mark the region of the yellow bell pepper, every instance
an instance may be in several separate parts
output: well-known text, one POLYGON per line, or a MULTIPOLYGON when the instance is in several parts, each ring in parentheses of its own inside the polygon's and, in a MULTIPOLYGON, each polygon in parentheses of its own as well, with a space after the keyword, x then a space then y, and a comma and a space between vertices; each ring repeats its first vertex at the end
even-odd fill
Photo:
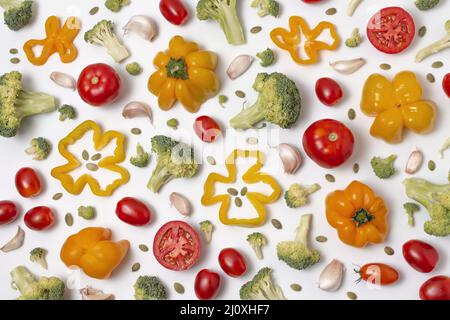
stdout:
POLYGON ((363 91, 361 103, 361 109, 365 115, 376 117, 370 129, 371 135, 375 137, 380 138, 390 143, 398 143, 402 141, 404 127, 420 134, 426 133, 433 129, 436 116, 436 109, 433 102, 422 100, 422 89, 414 73, 409 71, 404 71, 397 74, 391 82, 383 76, 379 74, 372 74, 366 81, 363 91))
POLYGON ((159 52, 154 59, 154 64, 157 69, 150 77, 148 81, 148 88, 151 93, 158 97, 158 103, 161 109, 166 110, 170 110, 177 100, 190 112, 196 112, 204 102, 218 93, 220 84, 219 80, 214 71, 217 65, 217 55, 211 52, 200 50, 196 43, 185 41, 183 37, 179 36, 174 36, 169 43, 169 49, 165 52, 159 52))
POLYGON ((208 177, 204 184, 204 192, 200 203, 206 206, 210 206, 220 202, 219 217, 221 222, 226 225, 254 226, 258 226, 266 222, 266 210, 264 205, 275 202, 280 196, 281 192, 281 188, 273 177, 260 171, 264 163, 264 156, 260 151, 240 150, 234 150, 227 158, 225 163, 228 173, 227 177, 217 173, 211 173, 208 177), (238 158, 256 158, 256 163, 252 166, 242 176, 243 183, 250 184, 263 183, 268 185, 272 190, 271 194, 267 195, 255 192, 247 192, 245 196, 256 210, 258 217, 246 219, 231 218, 228 216, 232 197, 228 194, 215 195, 215 183, 226 183, 228 184, 236 182, 237 172, 236 162, 238 158))
POLYGON ((98 124, 90 120, 84 122, 77 127, 68 135, 59 142, 58 149, 60 153, 68 162, 62 166, 56 167, 51 171, 51 175, 55 178, 61 181, 62 185, 68 193, 77 195, 81 193, 87 183, 92 191, 96 196, 110 196, 115 189, 129 181, 129 172, 124 168, 117 165, 125 160, 125 136, 119 132, 115 131, 108 131, 103 133, 98 124), (94 147, 96 151, 100 151, 112 142, 112 140, 116 140, 116 147, 113 155, 102 158, 98 163, 98 167, 118 173, 120 177, 102 189, 98 181, 88 174, 84 174, 75 180, 69 173, 82 165, 73 154, 68 151, 68 147, 78 141, 89 131, 93 131, 93 137, 94 147))
POLYGON ((109 278, 114 269, 118 267, 128 252, 130 245, 128 240, 123 240, 116 242, 111 241, 111 230, 105 228, 93 227, 83 229, 77 233, 68 237, 61 248, 60 257, 63 262, 66 266, 77 266, 81 268, 85 274, 93 278, 100 279, 104 279, 109 278))

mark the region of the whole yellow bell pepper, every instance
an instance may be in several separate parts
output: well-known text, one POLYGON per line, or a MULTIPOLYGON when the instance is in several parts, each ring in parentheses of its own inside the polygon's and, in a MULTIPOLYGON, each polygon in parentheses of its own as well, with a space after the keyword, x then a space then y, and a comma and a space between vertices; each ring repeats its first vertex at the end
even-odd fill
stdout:
POLYGON ((416 133, 423 134, 433 129, 436 116, 436 109, 433 102, 422 100, 422 89, 414 73, 409 71, 404 71, 397 74, 394 78, 392 82, 379 74, 372 74, 366 81, 363 91, 361 103, 361 109, 365 115, 376 117, 370 129, 371 135, 375 137, 380 138, 390 143, 398 143, 402 141, 404 126, 416 133))
POLYGON ((219 80, 214 71, 217 65, 217 55, 211 52, 200 50, 196 43, 185 41, 183 37, 179 36, 174 36, 169 43, 169 49, 165 52, 159 52, 154 59, 154 64, 157 69, 150 77, 148 81, 148 88, 151 93, 158 97, 158 103, 161 109, 166 110, 171 109, 177 100, 190 112, 196 112, 204 102, 218 93, 220 84, 219 80))

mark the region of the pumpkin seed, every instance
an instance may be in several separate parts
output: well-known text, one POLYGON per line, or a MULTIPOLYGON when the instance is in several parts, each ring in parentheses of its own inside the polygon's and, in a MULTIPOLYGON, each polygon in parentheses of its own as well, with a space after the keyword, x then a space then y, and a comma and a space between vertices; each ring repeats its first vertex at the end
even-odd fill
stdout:
POLYGON ((58 200, 62 198, 63 194, 61 193, 57 193, 53 195, 52 199, 54 200, 58 200))
POLYGON ((255 26, 251 28, 250 31, 252 34, 256 34, 262 31, 262 27, 260 26, 255 26))
POLYGON ((99 8, 98 6, 91 8, 89 12, 90 15, 95 15, 97 12, 98 14, 99 8))
POLYGON ((166 125, 171 128, 175 130, 176 130, 179 124, 178 120, 174 118, 170 118, 172 119, 167 120, 166 125))
POLYGON ((434 171, 436 168, 436 164, 433 160, 429 160, 428 163, 428 168, 430 171, 434 171))
POLYGON ((207 159, 207 162, 211 165, 216 165, 216 161, 214 157, 210 156, 207 156, 206 161, 207 159))
POLYGON ((16 57, 12 58, 11 57, 10 61, 12 64, 16 64, 20 63, 20 59, 16 57))
POLYGON ((419 37, 424 37, 427 31, 427 30, 426 26, 423 26, 419 28, 418 33, 419 37))
POLYGON ((227 191, 230 195, 235 196, 239 195, 238 194, 238 190, 237 190, 234 188, 228 188, 227 191))
POLYGON ((317 242, 323 243, 328 241, 326 240, 328 240, 326 236, 321 235, 319 236, 318 236, 315 238, 317 242))
POLYGON ((248 190, 248 188, 247 187, 243 187, 240 192, 241 197, 242 196, 245 196, 247 194, 248 190))
POLYGON ((300 292, 302 289, 301 285, 294 283, 290 285, 291 289, 296 292, 300 292))
POLYGON ((327 15, 333 15, 337 13, 337 9, 335 8, 330 8, 326 10, 325 13, 327 15))
POLYGON ((276 219, 272 219, 271 222, 274 228, 278 229, 282 229, 282 225, 280 221, 276 219))
POLYGON ((432 68, 440 68, 444 66, 442 65, 444 65, 442 61, 436 61, 432 63, 432 68))
POLYGON ((254 137, 248 137, 246 140, 247 144, 254 145, 258 144, 258 139, 254 137))
POLYGON ((184 294, 185 290, 184 286, 181 283, 175 282, 173 286, 174 286, 174 290, 179 294, 184 294))
POLYGON ((149 250, 148 246, 144 244, 141 244, 138 246, 140 250, 144 252, 148 252, 149 250))
POLYGON ((326 174, 325 177, 325 178, 328 182, 333 183, 336 181, 334 176, 330 174, 326 174))
POLYGON ((86 161, 89 160, 89 155, 88 151, 84 150, 82 152, 82 159, 86 161))
POLYGON ((131 131, 132 134, 136 135, 140 135, 142 133, 141 129, 137 128, 132 128, 131 131))
POLYGON ((92 162, 93 161, 97 161, 101 159, 102 155, 99 153, 97 153, 95 154, 91 157, 92 162))
POLYGON ((347 297, 351 300, 355 300, 357 299, 357 295, 353 292, 347 292, 347 297))
POLYGON ((435 82, 435 78, 433 74, 432 73, 428 73, 426 77, 426 78, 430 83, 434 83, 435 82))
POLYGON ((9 51, 10 54, 17 54, 18 53, 18 49, 14 48, 11 48, 9 51))
POLYGON ((66 225, 70 227, 71 226, 72 226, 74 221, 73 218, 72 214, 71 213, 67 213, 65 216, 65 221, 66 225))
POLYGON ((389 70, 391 69, 391 65, 386 63, 380 64, 380 69, 385 70, 389 70))
POLYGON ((237 207, 241 207, 243 204, 242 200, 240 199, 242 198, 236 197, 235 200, 235 204, 237 207))
POLYGON ((91 171, 97 171, 99 169, 98 165, 97 165, 93 163, 87 163, 86 166, 87 169, 91 171))
POLYGON ((132 266, 132 272, 135 272, 139 270, 141 266, 140 263, 134 263, 132 266))
POLYGON ((356 111, 352 108, 351 107, 348 111, 348 116, 349 120, 354 120, 356 117, 356 111))
POLYGON ((359 164, 357 163, 356 162, 353 166, 353 171, 355 174, 359 172, 360 168, 359 164))
POLYGON ((240 98, 242 99, 246 97, 246 95, 243 91, 239 90, 237 90, 236 92, 235 90, 235 95, 240 98))
POLYGON ((392 256, 390 255, 394 255, 395 252, 394 249, 388 246, 387 245, 384 249, 384 251, 387 255, 392 256))

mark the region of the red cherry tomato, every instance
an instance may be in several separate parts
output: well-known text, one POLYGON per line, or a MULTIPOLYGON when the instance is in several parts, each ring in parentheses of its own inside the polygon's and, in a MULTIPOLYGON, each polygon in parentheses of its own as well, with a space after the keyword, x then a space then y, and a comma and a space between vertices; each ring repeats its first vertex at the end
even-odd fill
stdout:
POLYGON ((198 233, 188 224, 182 221, 172 221, 163 225, 158 231, 155 236, 153 246, 153 252, 156 259, 161 265, 168 269, 177 271, 189 269, 198 261, 200 254, 200 239, 198 233))
POLYGON ((137 199, 130 197, 125 197, 117 203, 116 210, 116 214, 120 220, 126 223, 136 226, 140 226, 145 225, 149 223, 151 219, 151 212, 148 207, 144 203, 137 199))
POLYGON ((320 2, 323 0, 302 0, 303 2, 308 3, 313 3, 320 2))
POLYGON ((34 169, 28 167, 24 167, 19 170, 16 174, 15 178, 15 182, 16 188, 20 195, 26 198, 34 197, 40 194, 41 190, 41 181, 37 173, 34 169))
POLYGON ((219 259, 219 263, 224 272, 228 275, 232 277, 238 277, 242 275, 246 272, 247 268, 246 261, 241 253, 235 249, 231 248, 224 248, 220 253, 218 259, 219 259))
POLYGON ((435 267, 439 260, 439 256, 438 252, 434 247, 427 243, 422 241, 416 240, 410 240, 403 245, 403 255, 408 264, 416 270, 420 272, 427 273, 431 272, 435 267))
POLYGON ((324 105, 328 106, 332 106, 336 104, 341 101, 343 97, 343 93, 342 89, 338 83, 334 79, 324 77, 317 80, 315 88, 316 94, 318 98, 324 105))
POLYGON ((159 6, 162 14, 166 20, 175 25, 182 25, 187 21, 189 14, 186 8, 183 4, 181 0, 161 0, 159 6))
POLYGON ((195 120, 194 125, 193 127, 196 134, 203 142, 214 142, 221 133, 221 129, 217 122, 213 119, 207 116, 200 116, 195 120))
POLYGON ((17 218, 18 214, 17 208, 14 202, 6 200, 2 201, 0 201, 0 225, 7 224, 13 221, 17 218))
POLYGON ((373 16, 369 21, 367 27, 367 35, 369 40, 375 48, 384 53, 393 54, 399 53, 409 47, 413 40, 415 35, 415 25, 412 16, 405 10, 399 7, 388 7, 382 9, 373 16))
POLYGON ((397 271, 389 265, 381 263, 371 263, 363 266, 357 271, 359 274, 361 279, 374 285, 387 285, 391 284, 395 282, 399 279, 399 275, 397 271))
POLYGON ((442 82, 442 86, 444 91, 449 98, 450 98, 450 73, 447 73, 444 77, 442 82))
POLYGON ((54 216, 53 211, 49 208, 45 206, 38 206, 40 207, 35 207, 31 209, 25 214, 24 219, 25 223, 27 227, 33 230, 42 230, 50 228, 54 222, 54 216))
POLYGON ((115 101, 119 95, 120 91, 121 81, 119 76, 113 68, 106 64, 100 63, 96 64, 92 64, 83 69, 79 76, 77 85, 79 94, 83 101, 93 106, 103 106, 115 101))
POLYGON ((441 275, 437 276, 431 278, 421 285, 419 293, 421 300, 450 300, 450 277, 441 275))
POLYGON ((221 282, 221 278, 219 274, 210 270, 206 269, 202 269, 197 275, 195 279, 195 285, 194 283, 195 292, 197 297, 202 300, 206 300, 213 299, 217 294, 220 288, 221 282))
POLYGON ((315 122, 308 127, 303 136, 303 146, 308 156, 319 165, 325 168, 333 168, 341 165, 352 155, 354 144, 354 137, 351 131, 345 125, 338 121, 330 119, 323 119, 315 122))

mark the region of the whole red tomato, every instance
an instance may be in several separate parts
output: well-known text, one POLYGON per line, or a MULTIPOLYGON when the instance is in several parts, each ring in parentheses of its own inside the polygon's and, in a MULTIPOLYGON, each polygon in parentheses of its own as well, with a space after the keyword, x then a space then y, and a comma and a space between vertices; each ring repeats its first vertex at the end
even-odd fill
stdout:
POLYGON ((435 267, 439 260, 439 256, 438 252, 434 247, 427 243, 419 240, 410 240, 403 245, 403 255, 408 264, 416 270, 420 272, 427 273, 431 272, 435 267))
POLYGON ((320 2, 323 0, 301 0, 306 3, 311 3, 320 2))
POLYGON ((6 200, 2 201, 0 201, 0 225, 7 224, 13 221, 17 218, 18 214, 17 208, 14 202, 6 200))
POLYGON ((25 223, 27 227, 33 230, 38 230, 36 231, 47 229, 51 227, 54 223, 54 216, 53 211, 49 208, 45 206, 39 206, 31 209, 25 214, 24 219, 25 223))
POLYGON ((195 293, 198 298, 202 300, 206 300, 213 299, 217 294, 220 288, 221 278, 219 274, 213 271, 207 269, 203 269, 196 275, 194 287, 195 289, 195 293))
POLYGON ((41 181, 37 173, 34 169, 28 167, 24 167, 19 170, 16 174, 15 178, 15 182, 16 188, 20 195, 26 198, 34 197, 40 194, 41 190, 41 181))
POLYGON ((242 275, 246 272, 247 268, 246 261, 241 253, 235 249, 231 248, 224 248, 220 253, 218 258, 220 266, 226 274, 232 277, 238 277, 242 275))
POLYGON ((442 83, 443 89, 447 96, 450 98, 450 73, 447 73, 444 77, 442 83))
POLYGON ((342 89, 338 83, 334 80, 330 78, 325 77, 317 80, 315 88, 316 94, 318 98, 324 105, 328 106, 332 106, 336 104, 341 101, 343 97, 343 93, 342 89))
POLYGON ((126 223, 136 226, 140 226, 145 225, 149 223, 151 219, 151 212, 145 204, 139 200, 135 198, 129 197, 125 197, 117 203, 116 210, 116 214, 120 220, 126 223))
POLYGON ((183 4, 181 0, 161 0, 159 6, 162 14, 166 20, 175 25, 182 25, 187 21, 189 14, 186 8, 183 4))
POLYGON ((106 64, 99 63, 89 65, 83 69, 79 76, 77 85, 79 94, 83 101, 93 106, 102 106, 114 102, 119 95, 120 91, 121 81, 119 76, 113 68, 106 64))
POLYGON ((325 168, 332 168, 337 167, 344 163, 353 153, 354 141, 354 137, 351 131, 342 123, 336 120, 328 119, 324 119, 315 122, 308 127, 303 136, 303 146, 308 156, 319 165, 325 168))
POLYGON ((221 129, 217 122, 213 119, 207 116, 200 116, 195 120, 194 125, 193 127, 196 134, 203 142, 214 142, 221 133, 221 129))
POLYGON ((360 275, 360 279, 370 283, 374 285, 388 285, 394 283, 399 279, 399 275, 397 271, 389 265, 381 263, 371 263, 363 266, 356 272, 360 275))
POLYGON ((437 276, 431 278, 421 285, 419 293, 421 300, 450 300, 450 277, 441 275, 437 276))

